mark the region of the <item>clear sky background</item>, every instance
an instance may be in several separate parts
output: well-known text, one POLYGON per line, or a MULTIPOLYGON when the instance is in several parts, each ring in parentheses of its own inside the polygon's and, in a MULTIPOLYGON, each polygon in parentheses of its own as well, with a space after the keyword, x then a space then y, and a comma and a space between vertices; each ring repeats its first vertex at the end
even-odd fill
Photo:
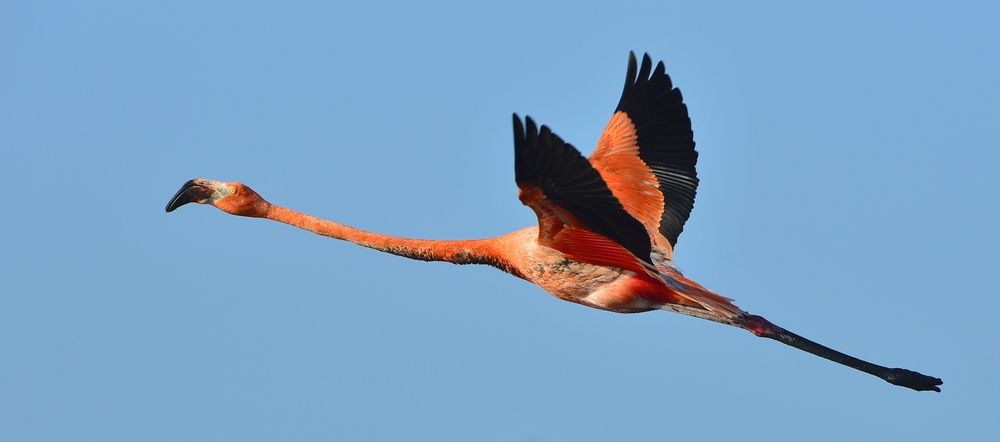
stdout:
POLYGON ((2 2, 0 8, 0 440, 432 440, 436 441, 783 440, 989 440, 995 438, 1000 394, 1000 232, 1000 21, 996 2, 840 2, 836 7, 787 2, 457 2, 420 5, 378 1, 286 5, 174 3, 163 5, 2 2), (686 275, 789 330, 877 364, 909 368, 944 379, 943 393, 914 392, 735 328, 664 312, 622 316, 559 301, 532 285, 487 267, 409 261, 271 222, 229 216, 209 207, 189 206, 167 215, 163 206, 186 180, 198 177, 246 183, 277 204, 373 231, 404 236, 453 239, 496 236, 535 223, 535 216, 515 198, 510 113, 530 115, 588 154, 619 99, 630 49, 663 61, 689 107, 700 158, 698 199, 674 256, 686 275))

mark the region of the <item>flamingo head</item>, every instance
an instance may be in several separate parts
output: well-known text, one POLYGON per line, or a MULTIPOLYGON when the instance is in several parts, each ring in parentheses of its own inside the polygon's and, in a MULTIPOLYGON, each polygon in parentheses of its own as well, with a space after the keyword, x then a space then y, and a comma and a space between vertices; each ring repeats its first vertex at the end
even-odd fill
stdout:
POLYGON ((193 179, 183 185, 166 206, 166 212, 171 212, 188 203, 209 204, 225 212, 235 215, 251 217, 264 217, 271 205, 248 186, 235 182, 222 182, 204 179, 193 179))

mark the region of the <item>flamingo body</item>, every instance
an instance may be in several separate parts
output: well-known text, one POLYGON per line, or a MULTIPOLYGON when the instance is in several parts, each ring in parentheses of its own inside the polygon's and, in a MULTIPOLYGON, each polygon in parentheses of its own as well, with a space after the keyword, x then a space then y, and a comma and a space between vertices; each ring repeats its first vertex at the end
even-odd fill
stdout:
POLYGON ((518 199, 536 213, 538 225, 490 239, 445 241, 402 238, 368 232, 273 205, 244 184, 198 179, 187 182, 167 204, 167 213, 187 203, 209 204, 233 215, 271 219, 329 237, 417 260, 490 265, 533 283, 559 299, 613 312, 634 313, 660 309, 733 325, 879 377, 891 383, 917 390, 940 391, 941 380, 904 369, 881 367, 816 344, 736 307, 731 301, 682 276, 672 262, 674 248, 693 207, 698 181, 695 168, 697 157, 689 118, 679 90, 673 87, 661 61, 654 70, 647 54, 639 67, 631 52, 622 98, 589 159, 544 126, 538 127, 529 116, 523 122, 514 114, 515 180, 519 188, 518 199))

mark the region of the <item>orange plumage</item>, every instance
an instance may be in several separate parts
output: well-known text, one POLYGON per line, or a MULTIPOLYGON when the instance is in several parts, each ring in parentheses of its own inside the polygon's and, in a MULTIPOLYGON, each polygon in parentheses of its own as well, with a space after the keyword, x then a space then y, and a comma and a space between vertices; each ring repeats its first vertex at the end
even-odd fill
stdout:
POLYGON ((401 238, 368 232, 273 205, 243 184, 200 179, 188 181, 167 204, 167 213, 187 203, 210 204, 230 214, 270 219, 326 236, 413 259, 490 265, 533 283, 560 299, 612 312, 631 313, 662 309, 736 326, 912 389, 940 391, 941 380, 904 369, 881 367, 816 344, 736 307, 731 301, 682 276, 671 260, 677 240, 692 209, 698 183, 695 168, 697 158, 688 114, 679 90, 673 87, 661 61, 654 70, 650 58, 644 55, 641 68, 631 53, 622 97, 589 160, 545 127, 538 128, 531 119, 514 116, 515 174, 520 200, 537 214, 538 225, 490 239, 450 241, 401 238))

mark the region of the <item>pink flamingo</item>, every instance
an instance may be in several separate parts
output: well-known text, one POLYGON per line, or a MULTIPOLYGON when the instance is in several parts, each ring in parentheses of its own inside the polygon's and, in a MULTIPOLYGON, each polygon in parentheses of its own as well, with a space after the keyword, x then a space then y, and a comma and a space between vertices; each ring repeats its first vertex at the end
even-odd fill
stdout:
POLYGON ((654 70, 647 54, 638 70, 634 54, 630 54, 625 86, 619 103, 589 160, 543 125, 539 130, 530 116, 523 122, 514 114, 515 177, 521 202, 536 212, 538 224, 496 238, 452 241, 401 238, 368 232, 271 204, 244 184, 200 179, 188 181, 167 204, 168 213, 187 203, 210 204, 230 214, 274 220, 332 238, 413 259, 468 264, 487 264, 535 284, 558 298, 598 309, 621 313, 667 310, 742 328, 757 336, 769 338, 911 389, 940 391, 941 380, 902 368, 887 368, 846 355, 808 340, 738 308, 731 301, 682 276, 671 260, 674 247, 693 206, 698 181, 695 168, 697 157, 687 109, 660 62, 654 70))

